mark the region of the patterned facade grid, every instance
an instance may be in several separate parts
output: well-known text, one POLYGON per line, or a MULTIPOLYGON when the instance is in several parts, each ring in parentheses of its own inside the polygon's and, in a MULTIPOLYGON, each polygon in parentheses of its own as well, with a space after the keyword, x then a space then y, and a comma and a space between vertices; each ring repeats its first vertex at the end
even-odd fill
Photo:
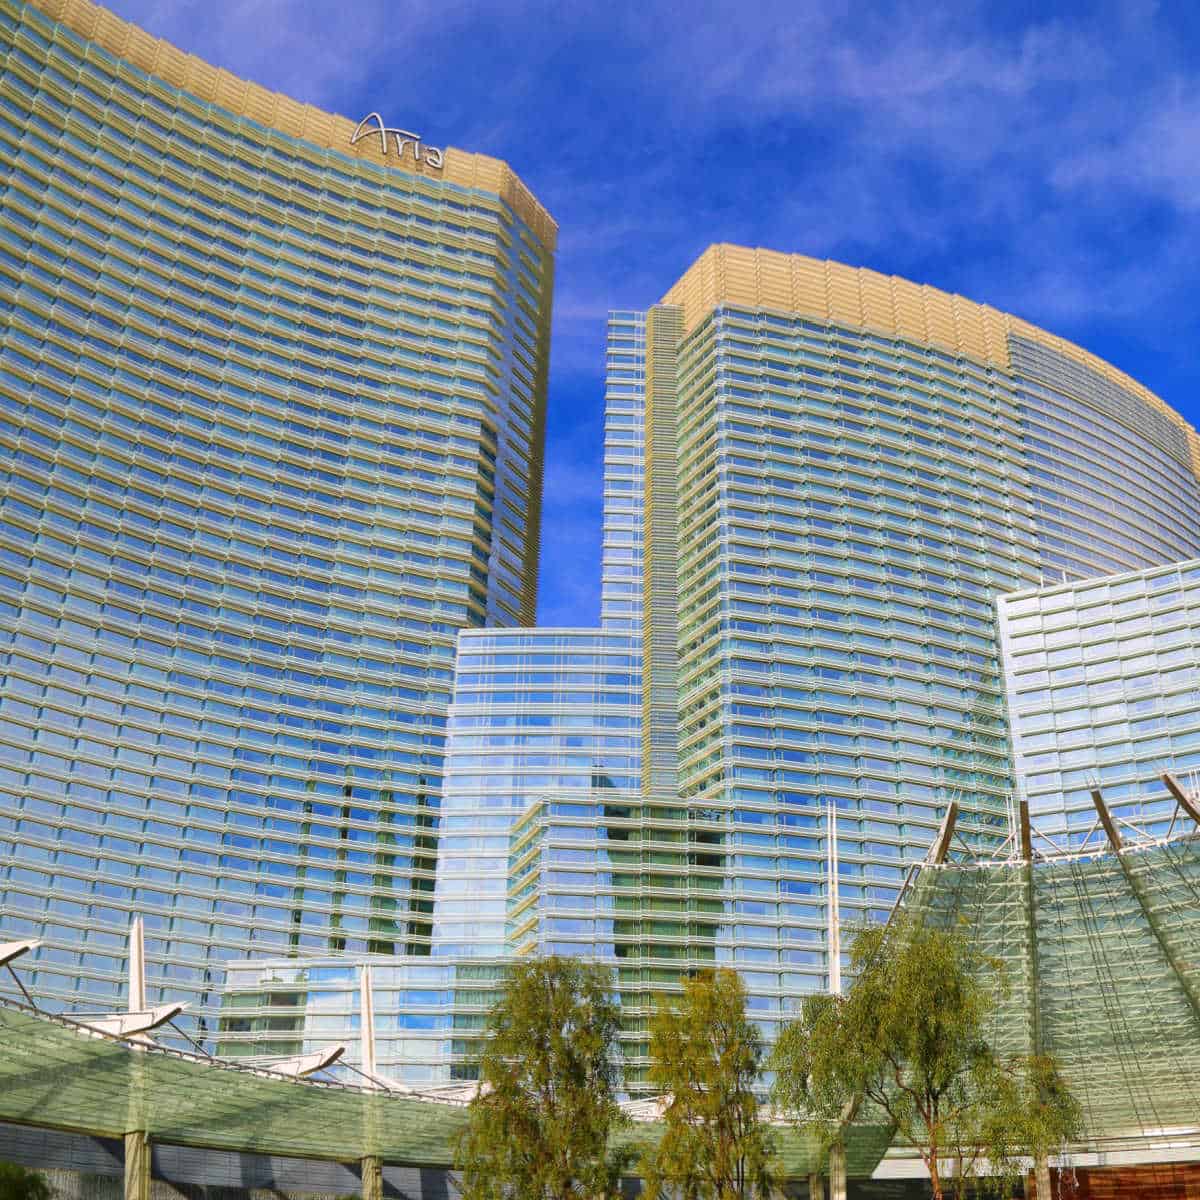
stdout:
POLYGON ((640 755, 638 710, 639 645, 628 632, 540 630, 463 634, 460 639, 455 695, 450 717, 434 927, 434 955, 454 957, 499 956, 506 948, 509 834, 514 819, 536 801, 553 798, 554 805, 588 804, 592 792, 637 788, 640 755))
MULTIPOLYGON (((534 805, 514 829, 511 884, 522 951, 590 953, 617 962, 629 1086, 644 1087, 645 1023, 659 994, 697 966, 720 961, 742 971, 754 1015, 769 1041, 796 996, 828 985, 828 807, 837 805, 839 890, 844 925, 887 915, 908 865, 923 856, 949 799, 963 806, 962 836, 977 845, 994 845, 1005 830, 1011 780, 993 598, 1015 581, 1041 578, 1045 506, 1027 466, 1023 380, 936 351, 768 313, 727 310, 693 333, 678 356, 677 478, 669 514, 678 533, 678 645, 683 656, 681 762, 686 772, 689 743, 710 748, 718 783, 688 791, 673 805, 644 787, 640 804, 614 801, 569 815, 534 805), (534 916, 548 891, 550 848, 577 850, 576 869, 556 877, 579 896, 575 940, 546 938, 534 916), (612 920, 586 921, 591 895, 611 894, 612 920)), ((1168 505, 1120 508, 1119 532, 1148 518, 1169 529, 1178 516, 1168 505)), ((1153 447, 1137 430, 1110 419, 1108 434, 1149 455, 1153 447)), ((1142 561, 1171 552, 1170 545, 1142 544, 1142 561)), ((648 542, 658 535, 652 502, 645 515, 648 542)))
POLYGON ((910 892, 909 911, 922 922, 964 929, 983 953, 1003 964, 1007 989, 997 996, 991 1040, 1002 1053, 1052 1053, 1082 1108, 1083 1146, 1100 1152, 1147 1151, 1151 1142, 1168 1159, 1194 1136, 1196 1107, 1200 1100, 1200 1043, 1197 1039, 1199 980, 1196 976, 1197 898, 1200 881, 1200 842, 1192 828, 1178 829, 1172 841, 1122 853, 1085 853, 1025 864, 953 864, 921 871, 910 892))
MULTIPOLYGON (((615 906, 607 844, 599 822, 579 815, 630 811, 640 784, 640 643, 645 314, 616 312, 610 316, 605 422, 602 630, 465 631, 459 636, 456 679, 449 719, 432 937, 433 962, 373 959, 379 1064, 390 1075, 412 1085, 471 1078, 485 1011, 507 959, 514 953, 557 952, 612 958, 615 906), (553 814, 538 845, 539 891, 531 895, 524 881, 510 889, 509 850, 512 826, 522 831, 531 812, 553 814)), ((222 1007, 221 1052, 240 1056, 298 1052, 335 1041, 348 1046, 347 1062, 360 1062, 360 963, 349 956, 297 963, 263 959, 232 964, 222 1007)), ((615 827, 614 840, 631 836, 615 827)))
POLYGON ((933 351, 779 314, 722 308, 686 338, 680 357, 680 502, 681 788, 693 814, 705 809, 730 845, 729 869, 749 914, 735 953, 748 970, 776 975, 785 992, 826 987, 827 824, 829 807, 838 808, 839 890, 843 923, 884 917, 897 895, 907 863, 922 857, 949 800, 963 806, 965 837, 986 840, 1002 828, 1010 779, 991 596, 1019 581, 1037 579, 1037 547, 1027 475, 1019 461, 1020 429, 1008 384, 986 368, 933 351))
POLYGON ((642 610, 644 446, 646 322, 644 312, 611 312, 608 317, 604 421, 604 475, 601 598, 601 627, 611 630, 639 630, 642 610))
POLYGON ((679 675, 677 425, 678 380, 677 363, 681 326, 679 309, 659 305, 647 314, 647 358, 644 439, 645 447, 643 589, 643 790, 647 799, 659 798, 674 806, 678 796, 679 675))
MULTIPOLYGON (((459 638, 454 695, 449 717, 433 933, 434 963, 374 961, 379 1063, 406 1083, 444 1083, 470 1076, 484 1013, 506 958, 514 954, 557 953, 613 960, 629 955, 640 912, 660 903, 639 893, 660 883, 663 847, 644 844, 640 786, 641 614, 645 313, 613 313, 610 318, 605 410, 604 521, 601 630, 464 631, 459 638), (421 984, 430 979, 450 988, 431 992, 421 984)), ((234 964, 222 1017, 221 1048, 232 1054, 296 1053, 332 1040, 347 1044, 349 1062, 358 1058, 359 965, 349 960, 326 959, 297 966, 284 960, 234 964)), ((620 971, 631 1058, 638 1054, 644 971, 620 971)), ((652 835, 678 838, 675 829, 652 835)))
POLYGON ((359 127, 352 119, 303 104, 283 93, 273 92, 204 61, 126 21, 93 0, 38 0, 35 8, 88 43, 91 49, 120 59, 148 78, 149 87, 170 86, 183 104, 204 115, 209 106, 288 136, 300 155, 319 161, 328 149, 356 159, 496 196, 525 224, 541 246, 553 252, 557 239, 557 224, 505 161, 447 146, 438 165, 427 152, 418 157, 411 143, 401 156, 392 138, 383 140, 374 124, 367 125, 368 134, 352 142, 359 127))
POLYGON ((123 995, 125 935, 132 912, 146 916, 149 994, 189 1000, 193 1029, 208 1030, 225 962, 254 953, 428 952, 445 725, 458 629, 532 619, 551 257, 497 197, 299 145, 285 135, 179 93, 11 0, 0 0, 0 444, 0 656, 0 834, 8 844, 0 874, 5 935, 45 938, 31 981, 42 999, 58 1005, 114 1005, 123 995))
POLYGON ((216 1047, 221 1057, 256 1058, 307 1053, 338 1044, 347 1047, 343 1059, 330 1073, 354 1084, 362 1079, 354 1072, 362 1065, 361 1020, 362 972, 368 960, 373 1003, 377 1071, 406 1086, 436 1086, 476 1077, 473 1065, 488 1010, 497 998, 506 963, 499 959, 447 959, 393 956, 372 959, 340 954, 308 958, 251 959, 228 965, 216 1047))
POLYGON ((466 631, 460 634, 454 700, 449 712, 430 961, 345 955, 297 964, 294 960, 249 961, 231 965, 221 1021, 221 1052, 243 1055, 297 1052, 333 1040, 349 1046, 349 1062, 358 1062, 360 962, 372 962, 379 1064, 407 1084, 446 1083, 469 1074, 482 1017, 509 954, 524 951, 611 956, 612 896, 597 897, 595 872, 581 874, 596 859, 597 816, 636 796, 639 778, 640 645, 636 636, 616 630, 534 630, 466 631), (538 894, 522 896, 510 876, 510 832, 527 811, 544 809, 553 819, 538 859, 548 867, 538 894), (597 944, 597 932, 607 919, 609 948, 597 944))
POLYGON ((1076 393, 1093 401, 1112 418, 1135 429, 1147 428, 1188 446, 1195 474, 1200 477, 1200 434, 1176 411, 1140 383, 1088 351, 1012 315, 930 286, 846 264, 758 248, 716 244, 709 247, 670 289, 660 303, 682 308, 685 332, 690 333, 721 305, 791 314, 824 326, 839 327, 940 352, 1001 371, 1005 376, 1023 374, 1016 364, 1016 353, 1050 350, 1055 375, 1072 374, 1078 366, 1087 382, 1076 393))
POLYGON ((1174 421, 1093 371, 1037 344, 1015 337, 1011 340, 1017 399, 1020 408, 1046 582, 1121 572, 1150 564, 1182 560, 1200 555, 1200 498, 1187 436, 1174 421))
POLYGON ((1044 851, 1075 849, 1104 837, 1092 831, 1097 818, 1090 791, 1098 787, 1113 815, 1161 837, 1168 832, 1175 807, 1160 778, 1163 771, 1173 771, 1186 784, 1194 784, 1200 769, 1200 560, 1006 596, 998 600, 1014 757, 1019 787, 1044 851))

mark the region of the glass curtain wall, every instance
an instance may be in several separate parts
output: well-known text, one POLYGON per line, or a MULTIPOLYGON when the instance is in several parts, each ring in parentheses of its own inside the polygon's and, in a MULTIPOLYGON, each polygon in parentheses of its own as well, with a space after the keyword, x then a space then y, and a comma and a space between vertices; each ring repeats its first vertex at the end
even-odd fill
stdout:
MULTIPOLYGON (((146 917, 149 997, 188 1000, 193 1032, 210 1032, 226 962, 251 955, 329 953, 429 954, 445 735, 456 633, 465 627, 533 621, 554 226, 517 185, 467 186, 451 178, 507 179, 503 165, 454 152, 442 176, 352 155, 350 123, 317 113, 339 150, 288 135, 260 118, 300 107, 232 80, 230 97, 256 103, 259 119, 169 84, 105 48, 105 41, 145 47, 145 36, 104 13, 94 42, 15 0, 0 1, 0 832, 13 852, 0 860, 0 914, 5 936, 44 938, 28 982, 46 1004, 115 1007, 124 997, 126 933, 133 913, 146 917)), ((162 45, 152 52, 168 65, 184 56, 162 45)))
POLYGON ((1106 844, 1097 822, 1091 791, 1098 788, 1114 816, 1158 837, 1168 834, 1176 807, 1160 776, 1173 771, 1185 787, 1194 790, 1200 770, 1200 562, 1194 560, 1171 566, 1084 581, 1002 597, 998 603, 1019 795, 1028 802, 1039 850, 1049 854, 1106 844))

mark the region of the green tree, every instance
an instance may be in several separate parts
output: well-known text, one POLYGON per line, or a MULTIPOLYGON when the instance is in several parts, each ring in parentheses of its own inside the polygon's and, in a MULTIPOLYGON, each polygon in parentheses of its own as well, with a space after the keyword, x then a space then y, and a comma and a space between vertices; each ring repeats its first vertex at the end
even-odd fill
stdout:
POLYGON ((480 1090, 469 1106, 468 1123, 458 1145, 458 1163, 463 1172, 463 1200, 594 1200, 617 1193, 624 1157, 609 1151, 609 1137, 625 1119, 615 1097, 618 1074, 616 1038, 620 1013, 613 998, 611 970, 574 959, 552 957, 518 962, 487 1019, 487 1043, 480 1064, 480 1090))
POLYGON ((773 1137, 761 1117, 755 1091, 762 1059, 762 1042, 757 1026, 745 1016, 745 990, 735 971, 704 971, 687 981, 680 1008, 662 1008, 654 1019, 651 1032, 649 1080, 663 1096, 663 1132, 657 1146, 645 1154, 642 1165, 648 1200, 670 1192, 685 1200, 739 1200, 752 1195, 767 1196, 776 1184, 773 1137))
MULTIPOLYGON (((1027 1160, 1043 1161, 1083 1134, 1082 1109, 1061 1074, 1053 1055, 1039 1055, 1014 1059, 1000 1066, 994 1095, 982 1115, 977 1132, 961 1138, 957 1153, 959 1179, 970 1181, 985 1163, 1002 1186, 1014 1185, 1025 1175, 1027 1160)), ((956 1194, 965 1195, 966 1181, 956 1194)))
POLYGON ((54 1193, 44 1177, 37 1172, 18 1165, 6 1162, 0 1162, 0 1200, 50 1200, 54 1193))
POLYGON ((900 1139, 916 1148, 927 1170, 935 1200, 981 1191, 1004 1191, 1022 1174, 1027 1158, 1046 1154, 1078 1134, 1079 1110, 1051 1058, 998 1058, 984 1036, 996 1004, 1007 988, 1001 964, 978 953, 960 931, 930 929, 901 920, 889 929, 871 928, 858 934, 851 954, 852 985, 846 995, 807 997, 798 1019, 783 1029, 771 1062, 776 1072, 774 1100, 830 1146, 841 1136, 845 1116, 864 1101, 885 1113, 900 1139))

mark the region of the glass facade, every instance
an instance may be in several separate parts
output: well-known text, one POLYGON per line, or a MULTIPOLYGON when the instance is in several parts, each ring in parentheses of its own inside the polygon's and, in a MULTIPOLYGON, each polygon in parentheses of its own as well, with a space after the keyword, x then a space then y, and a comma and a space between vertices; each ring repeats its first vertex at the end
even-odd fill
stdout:
POLYGON ((840 913, 843 925, 884 917, 897 897, 906 866, 923 857, 950 800, 961 805, 963 838, 979 845, 1006 833, 1011 776, 993 599, 999 594, 1060 571, 1101 571, 1114 555, 1143 565, 1195 553, 1197 486, 1182 422, 1139 420, 1150 406, 1125 391, 1123 410, 1110 400, 1118 389, 1099 374, 1041 346, 1032 365, 1014 352, 1009 371, 938 348, 759 308, 718 305, 677 343, 677 447, 679 787, 691 823, 721 845, 732 916, 688 958, 716 957, 739 964, 772 1013, 794 993, 828 986, 828 813, 836 807, 840 913), (1076 524, 1068 537, 1055 521, 1103 511, 1108 524, 1104 542, 1076 524), (1137 463, 1119 487, 1108 487, 1112 453, 1137 463), (1044 428, 1052 401, 1079 419, 1044 428), (1138 475, 1168 476, 1166 493, 1139 485, 1138 475))
MULTIPOLYGON (((511 951, 589 954, 615 962, 623 1007, 628 1082, 637 1091, 644 1069, 645 1027, 658 993, 675 988, 683 972, 712 963, 733 965, 744 975, 751 1009, 769 1041, 800 995, 831 986, 829 861, 835 863, 841 931, 888 915, 911 863, 922 860, 951 800, 960 805, 959 837, 983 851, 1005 838, 1013 780, 995 606, 998 594, 1052 575, 1100 571, 1112 560, 1145 564, 1193 554, 1200 528, 1192 516, 1200 499, 1187 427, 1093 365, 1013 335, 1006 368, 961 352, 767 308, 717 304, 689 329, 679 306, 610 318, 608 409, 638 387, 642 441, 643 773, 640 794, 565 806, 549 798, 527 810, 513 829, 510 879, 511 951), (1104 539, 1090 536, 1083 514, 1108 514, 1104 539), (1131 462, 1118 487, 1106 488, 1115 455, 1131 462), (671 750, 660 776, 648 767, 660 743, 671 750), (1142 482, 1154 475, 1172 482, 1162 497, 1142 482), (830 848, 830 813, 837 810, 836 848, 830 848)), ((606 490, 606 510, 623 495, 606 490)))
POLYGON ((1016 399, 1021 411, 1024 455, 1030 467, 1043 582, 1118 572, 1189 557, 1196 552, 1200 522, 1195 480, 1196 464, 1185 427, 1123 388, 1025 337, 1010 338, 1016 399))
MULTIPOLYGON (((122 1001, 131 915, 146 917, 150 997, 189 1001, 191 1030, 230 1055, 296 1052, 358 1038, 360 972, 371 964, 383 1070, 416 1085, 467 1079, 487 1005, 510 957, 539 951, 594 956, 616 965, 633 1090, 642 1086, 648 1014, 688 970, 717 962, 738 968, 768 1040, 802 994, 832 986, 833 869, 844 927, 885 917, 953 801, 964 841, 986 849, 1004 838, 1014 781, 995 602, 1006 622, 1018 770, 1044 833, 1073 837, 1088 772, 1098 772, 1118 812, 1159 819, 1149 766, 1193 770, 1188 568, 1156 569, 1200 556, 1200 439, 1174 412, 1108 365, 1012 317, 918 286, 800 257, 714 246, 653 309, 610 314, 606 355, 601 627, 534 630, 553 226, 503 164, 450 150, 443 174, 349 147, 350 124, 228 82, 184 87, 113 51, 149 54, 128 27, 106 16, 93 41, 13 0, 0 0, 0 923, 4 936, 43 938, 30 983, 50 1006, 113 1007, 122 1001), (1072 584, 1114 570, 1144 574, 1072 584)), ((161 46, 150 56, 175 78, 183 57, 161 46)))
MULTIPOLYGON (((1025 862, 951 862, 919 871, 905 904, 922 923, 961 930, 981 954, 1003 965, 1009 985, 997 999, 988 1035, 999 1054, 1052 1054, 1068 1087, 1081 1106, 1080 1134, 1070 1159, 1081 1166, 1079 1152, 1101 1155, 1098 1164, 1194 1158, 1197 1152, 1196 1104, 1200 1099, 1200 1045, 1196 1012, 1199 913, 1194 900, 1200 879, 1200 841, 1189 818, 1170 841, 1117 856, 1099 845, 1092 851, 1025 862)), ((1114 1183, 1109 1196, 1150 1195, 1114 1183)), ((894 1145, 889 1158, 913 1153, 894 1145)))
POLYGON ((395 166, 291 136, 247 113, 291 103, 243 85, 246 112, 203 99, 105 50, 102 36, 142 43, 106 13, 92 42, 26 5, 0 0, 0 911, 5 936, 44 938, 30 983, 47 1004, 102 1008, 122 1001, 130 914, 146 917, 149 996, 188 1000, 193 1033, 211 1033, 226 962, 257 954, 430 954, 438 828, 455 637, 463 627, 528 623, 534 618, 552 242, 531 201, 452 181, 465 173, 500 178, 502 165, 457 153, 443 175, 395 166))
POLYGON ((330 1073, 349 1082, 362 1082, 354 1069, 362 1065, 361 1004, 364 965, 370 964, 369 980, 374 1008, 377 1068, 386 1078, 410 1087, 435 1087, 476 1076, 472 1065, 488 1010, 497 998, 505 963, 500 959, 465 958, 456 960, 415 956, 381 956, 370 959, 346 954, 245 960, 228 965, 215 1050, 222 1058, 253 1059, 302 1054, 338 1043, 348 1048, 345 1057, 330 1073))
POLYGON ((608 319, 606 363, 601 626, 608 630, 641 631, 642 601, 645 384, 645 314, 635 312, 613 312, 608 319))
MULTIPOLYGON (((459 634, 453 699, 449 710, 430 959, 370 958, 377 1035, 377 1062, 388 1075, 412 1087, 473 1079, 480 1031, 506 962, 513 953, 567 953, 612 958, 615 909, 638 904, 627 894, 641 885, 639 874, 615 879, 624 896, 614 895, 610 864, 641 855, 633 828, 641 779, 641 674, 642 412, 644 320, 641 314, 614 314, 610 322, 604 454, 604 540, 600 629, 467 630, 459 634)), ((348 1046, 347 1061, 360 1062, 361 955, 252 960, 230 966, 220 1028, 220 1053, 241 1056, 299 1053, 333 1041, 348 1046)))
POLYGON ((1160 838, 1169 832, 1176 807, 1160 778, 1168 770, 1193 789, 1200 769, 1200 561, 1194 561, 1005 596, 998 601, 1015 764, 1020 796, 1028 802, 1038 850, 1048 854, 1105 844, 1090 792, 1098 788, 1115 818, 1160 838))
MULTIPOLYGON (((637 789, 639 778, 640 643, 627 632, 544 630, 467 633, 460 638, 454 701, 451 711, 434 922, 434 956, 458 957, 499 956, 507 950, 509 834, 514 821, 533 803, 549 797, 566 813, 588 810, 591 793, 622 793, 637 789)), ((564 866, 571 858, 569 853, 557 857, 564 866)))

